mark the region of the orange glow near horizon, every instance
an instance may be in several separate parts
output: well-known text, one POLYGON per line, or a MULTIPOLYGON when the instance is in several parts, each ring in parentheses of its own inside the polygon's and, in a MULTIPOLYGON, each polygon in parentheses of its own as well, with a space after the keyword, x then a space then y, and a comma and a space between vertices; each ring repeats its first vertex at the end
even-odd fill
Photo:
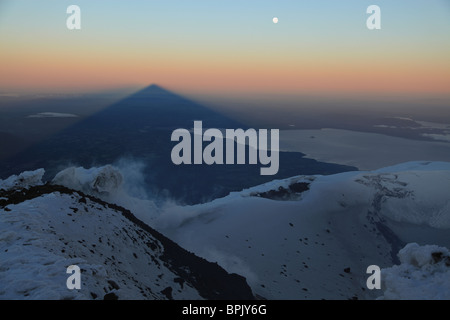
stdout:
POLYGON ((327 93, 339 92, 356 93, 369 92, 443 94, 450 94, 450 66, 441 64, 430 57, 427 63, 418 64, 414 61, 375 59, 369 62, 363 59, 347 58, 336 60, 324 60, 310 56, 295 58, 286 56, 284 61, 246 57, 232 58, 225 56, 182 55, 178 57, 170 54, 159 54, 149 58, 144 55, 128 55, 123 52, 108 54, 97 52, 87 52, 83 55, 78 52, 36 51, 31 55, 11 50, 3 50, 0 54, 0 60, 9 62, 0 65, 0 88, 12 92, 20 90, 51 91, 90 91, 131 85, 142 86, 155 83, 188 91, 224 92, 307 93, 327 93))

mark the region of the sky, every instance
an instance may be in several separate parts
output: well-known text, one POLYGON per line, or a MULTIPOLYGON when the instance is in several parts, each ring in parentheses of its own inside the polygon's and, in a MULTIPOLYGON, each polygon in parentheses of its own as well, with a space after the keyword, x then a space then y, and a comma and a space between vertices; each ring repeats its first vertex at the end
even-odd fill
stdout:
POLYGON ((165 0, 135 1, 115 0, 110 1, 88 0, 0 0, 0 94, 35 92, 81 92, 130 87, 144 87, 153 83, 182 92, 224 95, 256 94, 371 95, 435 96, 439 95, 450 96, 450 0, 414 0, 402 1, 380 0, 298 0, 294 1, 238 0, 165 0), (77 4, 81 10, 81 30, 69 30, 66 26, 67 6, 77 4), (381 8, 381 30, 370 30, 366 27, 367 7, 374 4, 381 8), (278 23, 273 23, 274 16, 279 19, 278 23))

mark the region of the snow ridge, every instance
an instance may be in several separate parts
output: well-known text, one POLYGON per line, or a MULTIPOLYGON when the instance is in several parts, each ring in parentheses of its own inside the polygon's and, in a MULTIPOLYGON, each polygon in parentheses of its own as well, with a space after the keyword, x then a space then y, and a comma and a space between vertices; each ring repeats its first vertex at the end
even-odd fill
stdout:
POLYGON ((8 178, 4 180, 0 180, 0 189, 9 190, 19 188, 26 188, 30 186, 38 185, 42 184, 42 178, 45 172, 44 168, 33 171, 27 171, 23 172, 18 175, 13 175, 8 178))
POLYGON ((242 276, 228 274, 221 268, 184 250, 170 240, 137 219, 127 210, 116 205, 112 205, 93 197, 64 187, 46 184, 22 189, 0 192, 0 272, 0 299, 253 299, 252 293, 242 276), (69 290, 66 286, 66 268, 74 263, 82 269, 82 284, 80 290, 69 290))

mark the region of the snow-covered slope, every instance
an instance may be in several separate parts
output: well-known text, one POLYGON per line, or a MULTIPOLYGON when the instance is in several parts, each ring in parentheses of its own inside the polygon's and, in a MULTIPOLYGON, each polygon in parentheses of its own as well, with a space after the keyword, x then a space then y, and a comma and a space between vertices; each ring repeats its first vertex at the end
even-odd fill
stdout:
MULTIPOLYGON (((21 297, 26 293, 33 297, 40 297, 37 282, 55 288, 54 282, 65 284, 66 274, 59 271, 62 266, 77 263, 87 270, 84 285, 99 297, 116 289, 105 284, 111 279, 121 288, 116 293, 121 298, 144 298, 140 288, 145 288, 146 298, 165 298, 169 286, 174 299, 209 297, 217 291, 225 296, 230 293, 226 283, 233 282, 233 293, 242 292, 242 297, 251 295, 242 278, 224 273, 218 266, 202 260, 204 267, 197 267, 196 257, 187 253, 149 226, 166 235, 182 247, 212 262, 216 262, 227 271, 245 277, 255 295, 269 299, 405 299, 448 298, 450 283, 448 249, 450 245, 450 162, 410 162, 370 172, 349 172, 327 176, 298 176, 254 187, 205 204, 190 206, 182 206, 169 202, 161 205, 130 191, 130 186, 135 190, 139 184, 133 184, 123 170, 112 166, 88 169, 68 168, 56 176, 53 183, 79 190, 65 192, 57 186, 36 186, 37 190, 50 190, 43 195, 33 195, 32 200, 14 202, 13 190, 18 176, 2 183, 11 189, 0 194, 0 297, 10 296, 21 297), (382 290, 369 290, 366 285, 367 267, 375 264, 382 269, 382 290), (207 281, 195 281, 212 267, 223 281, 215 283, 211 274, 207 281), (23 279, 24 291, 14 279, 23 279), (109 205, 96 197, 116 204, 109 205), (183 274, 186 266, 192 271, 183 274), (48 261, 44 267, 37 262, 48 261), (35 281, 34 274, 42 276, 35 281), (83 192, 96 196, 87 197, 83 192), (157 244, 149 247, 148 242, 157 244)), ((68 293, 64 287, 42 293, 56 292, 55 297, 89 297, 90 293, 68 293)), ((31 178, 36 175, 28 173, 22 176, 31 178)))
MULTIPOLYGON (((33 186, 25 185, 18 189, 10 186, 17 186, 13 179, 22 179, 14 176, 3 184, 5 190, 0 190, 0 299, 161 299, 236 299, 251 299, 253 296, 244 279, 237 275, 230 275, 217 265, 206 261, 193 255, 138 220, 128 211, 120 207, 106 203, 96 198, 60 186, 44 185, 33 186), (81 289, 68 290, 66 280, 70 275, 66 271, 69 265, 78 265, 81 269, 81 289)), ((39 171, 23 175, 30 177, 43 173, 39 171)), ((38 182, 30 178, 33 183, 38 182)))
POLYGON ((381 296, 384 292, 377 290, 370 290, 366 287, 367 267, 373 264, 385 269, 399 263, 398 253, 407 243, 432 244, 450 247, 450 163, 428 162, 414 162, 369 172, 351 172, 328 176, 300 176, 255 187, 206 204, 190 207, 168 206, 157 219, 155 226, 182 246, 211 261, 216 261, 228 271, 238 273, 246 277, 255 293, 269 299, 369 299, 381 296))

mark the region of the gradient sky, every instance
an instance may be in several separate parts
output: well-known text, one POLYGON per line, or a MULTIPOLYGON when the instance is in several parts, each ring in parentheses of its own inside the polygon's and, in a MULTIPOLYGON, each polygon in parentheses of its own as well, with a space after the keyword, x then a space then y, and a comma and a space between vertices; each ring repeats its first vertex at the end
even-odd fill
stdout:
POLYGON ((131 86, 141 87, 154 83, 183 92, 221 94, 252 94, 265 93, 288 94, 351 94, 450 95, 450 0, 413 0, 403 1, 381 0, 298 0, 294 1, 234 0, 155 0, 151 1, 47 0, 0 0, 0 93, 92 91, 131 86), (366 28, 366 8, 372 4, 380 5, 382 12, 382 30, 371 31, 366 28), (81 30, 73 31, 66 29, 66 7, 75 3, 81 7, 81 30), (278 25, 271 22, 274 16, 279 18, 278 25))

